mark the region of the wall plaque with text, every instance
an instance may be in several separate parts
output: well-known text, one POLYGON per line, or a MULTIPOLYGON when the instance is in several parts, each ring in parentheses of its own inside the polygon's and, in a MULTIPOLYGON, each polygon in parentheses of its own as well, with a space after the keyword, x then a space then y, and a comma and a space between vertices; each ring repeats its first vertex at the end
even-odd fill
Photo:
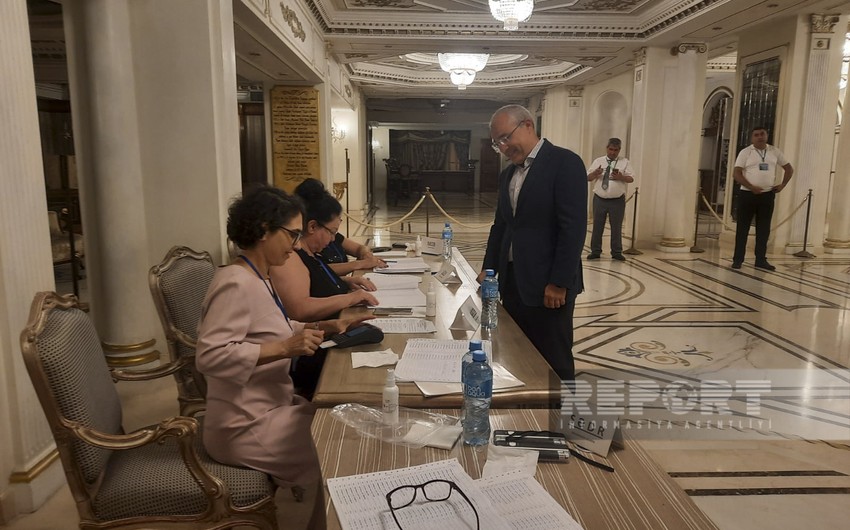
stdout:
POLYGON ((272 136, 273 178, 274 185, 291 193, 302 180, 310 177, 321 180, 320 169, 319 112, 318 90, 308 87, 276 86, 271 91, 271 126, 272 136))

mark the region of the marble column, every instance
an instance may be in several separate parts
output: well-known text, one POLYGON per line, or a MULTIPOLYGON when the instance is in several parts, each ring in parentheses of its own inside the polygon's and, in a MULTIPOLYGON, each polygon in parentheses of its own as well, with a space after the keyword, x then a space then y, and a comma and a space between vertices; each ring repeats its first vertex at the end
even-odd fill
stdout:
MULTIPOLYGON (((785 218, 807 194, 809 189, 813 189, 814 196, 812 201, 825 206, 828 186, 829 160, 824 154, 824 150, 820 148, 825 137, 823 125, 825 115, 834 115, 837 88, 833 88, 829 73, 831 50, 834 46, 842 47, 845 33, 835 34, 834 29, 840 17, 836 15, 812 14, 811 19, 811 28, 805 84, 805 97, 801 119, 799 161, 791 163, 796 168, 790 185, 778 196, 783 207, 778 207, 774 221, 785 218), (790 199, 786 195, 791 195, 790 199)), ((795 213, 790 222, 790 232, 785 249, 786 253, 793 253, 802 249, 806 223, 806 207, 795 213)), ((821 208, 814 208, 813 212, 824 210, 821 208)))
POLYGON ((824 251, 831 254, 850 254, 850 210, 847 206, 847 199, 850 195, 850 107, 850 90, 845 90, 845 94, 836 160, 831 203, 827 218, 828 232, 824 242, 824 251))
POLYGON ((46 200, 32 55, 26 0, 7 0, 0 3, 0 104, 3 118, 0 122, 0 261, 0 369, 0 381, 0 438, 0 525, 20 514, 34 511, 65 483, 52 435, 31 384, 21 355, 19 336, 26 324, 33 296, 36 292, 54 290, 51 247, 46 210, 46 200))
POLYGON ((686 237, 693 232, 692 227, 694 221, 693 208, 695 200, 700 135, 698 125, 694 128, 694 120, 687 118, 699 114, 696 110, 697 98, 703 91, 705 75, 705 54, 708 47, 702 43, 682 43, 672 48, 671 53, 676 56, 675 89, 673 96, 673 107, 678 117, 672 120, 670 131, 664 136, 669 146, 669 164, 667 168, 666 189, 666 199, 663 206, 664 223, 662 237, 656 248, 665 252, 687 252, 689 248, 686 243, 686 237))
POLYGON ((64 3, 64 15, 75 144, 80 184, 81 208, 86 241, 86 261, 92 314, 109 362, 115 366, 141 364, 158 359, 159 354, 155 349, 156 315, 149 311, 150 292, 147 283, 147 273, 150 268, 142 166, 129 0, 82 0, 64 3))

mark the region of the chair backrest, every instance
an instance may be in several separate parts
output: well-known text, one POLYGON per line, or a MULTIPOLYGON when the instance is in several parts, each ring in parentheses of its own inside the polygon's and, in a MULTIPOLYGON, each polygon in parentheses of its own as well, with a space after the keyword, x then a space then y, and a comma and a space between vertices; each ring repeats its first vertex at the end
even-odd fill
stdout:
POLYGON ((83 443, 67 434, 72 427, 92 428, 104 433, 123 434, 120 400, 111 377, 97 333, 88 315, 80 309, 76 296, 64 297, 53 292, 41 292, 36 295, 32 304, 28 322, 21 335, 22 352, 27 369, 52 431, 71 487, 76 497, 80 494, 87 495, 104 471, 112 451, 83 443))
POLYGON ((57 212, 52 210, 48 210, 48 218, 49 228, 51 236, 55 237, 64 235, 59 222, 59 216, 57 212))
MULTIPOLYGON (((184 246, 175 246, 170 249, 161 263, 151 268, 149 272, 149 285, 159 317, 163 326, 172 362, 190 355, 193 359, 197 340, 197 330, 201 317, 203 301, 216 269, 211 256, 208 252, 198 252, 184 246)), ((191 362, 189 366, 175 373, 182 414, 189 415, 203 408, 206 392, 206 381, 191 362), (190 403, 195 405, 187 408, 190 403)))

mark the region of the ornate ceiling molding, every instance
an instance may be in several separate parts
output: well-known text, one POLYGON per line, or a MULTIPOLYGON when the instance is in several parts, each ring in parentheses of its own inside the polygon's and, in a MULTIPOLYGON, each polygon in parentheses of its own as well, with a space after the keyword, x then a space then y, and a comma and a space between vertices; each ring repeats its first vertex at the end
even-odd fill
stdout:
MULTIPOLYGON (((377 17, 375 10, 365 13, 329 12, 324 0, 304 0, 326 37, 375 37, 379 36, 410 37, 495 38, 512 38, 531 37, 551 39, 643 40, 681 22, 718 3, 725 3, 732 0, 672 0, 665 2, 656 10, 648 10, 644 16, 624 17, 611 24, 610 18, 580 14, 569 16, 571 8, 564 8, 565 16, 558 16, 554 11, 547 11, 546 23, 535 22, 533 16, 519 31, 507 32, 502 30, 502 25, 486 13, 444 13, 425 17, 414 23, 408 15, 402 20, 392 20, 393 16, 377 17)), ((602 1, 598 4, 619 4, 620 2, 602 1)))

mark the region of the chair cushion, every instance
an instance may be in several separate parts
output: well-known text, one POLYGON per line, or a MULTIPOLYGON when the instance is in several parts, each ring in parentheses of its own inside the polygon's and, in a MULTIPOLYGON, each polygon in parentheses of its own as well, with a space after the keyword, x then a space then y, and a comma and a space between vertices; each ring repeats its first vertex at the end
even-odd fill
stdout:
MULTIPOLYGON (((134 450, 113 452, 102 484, 93 501, 93 506, 96 516, 101 519, 110 520, 139 516, 195 515, 205 512, 208 505, 207 500, 198 484, 182 462, 175 439, 169 439, 161 444, 154 443, 134 450)), ((222 479, 230 490, 233 504, 237 507, 249 506, 274 495, 274 485, 266 474, 250 469, 223 465, 211 459, 204 449, 199 432, 194 446, 199 455, 201 463, 214 475, 222 479)))

